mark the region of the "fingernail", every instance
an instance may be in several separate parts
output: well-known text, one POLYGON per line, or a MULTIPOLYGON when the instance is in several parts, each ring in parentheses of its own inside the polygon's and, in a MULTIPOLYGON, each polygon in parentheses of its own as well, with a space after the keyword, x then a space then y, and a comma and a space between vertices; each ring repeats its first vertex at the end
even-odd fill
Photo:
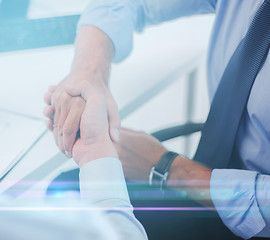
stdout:
POLYGON ((118 129, 114 129, 114 135, 115 141, 119 141, 119 130, 118 129))
POLYGON ((66 157, 71 158, 73 156, 67 151, 65 151, 65 153, 66 157))

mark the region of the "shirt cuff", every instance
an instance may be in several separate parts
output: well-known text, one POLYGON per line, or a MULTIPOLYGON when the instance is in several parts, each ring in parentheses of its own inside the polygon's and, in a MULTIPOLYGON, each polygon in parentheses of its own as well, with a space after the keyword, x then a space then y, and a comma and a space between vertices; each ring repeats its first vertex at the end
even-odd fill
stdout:
MULTIPOLYGON (((128 203, 130 203, 125 181, 121 163, 118 159, 112 158, 103 158, 94 160, 82 166, 80 173, 80 190, 81 198, 92 204, 102 201, 109 200, 122 200, 128 203)), ((111 201, 112 204, 118 202, 116 201, 111 201)))
POLYGON ((215 169, 212 173, 210 184, 211 197, 217 211, 225 225, 236 235, 246 239, 253 237, 265 227, 265 222, 260 212, 257 201, 255 191, 256 193, 256 181, 258 173, 252 171, 228 169, 215 169))
POLYGON ((266 227, 258 234, 255 236, 266 237, 270 238, 270 206, 269 202, 270 196, 270 176, 268 175, 259 175, 257 179, 256 189, 256 193, 259 209, 260 207, 260 211, 265 221, 266 225, 266 227))
POLYGON ((112 40, 114 47, 115 53, 113 62, 119 62, 129 55, 132 49, 133 43, 133 34, 135 26, 132 17, 132 12, 129 7, 129 6, 119 1, 112 1, 100 0, 92 3, 88 6, 82 15, 79 21, 77 29, 84 25, 90 25, 94 26, 98 28, 108 35, 108 37, 112 40))

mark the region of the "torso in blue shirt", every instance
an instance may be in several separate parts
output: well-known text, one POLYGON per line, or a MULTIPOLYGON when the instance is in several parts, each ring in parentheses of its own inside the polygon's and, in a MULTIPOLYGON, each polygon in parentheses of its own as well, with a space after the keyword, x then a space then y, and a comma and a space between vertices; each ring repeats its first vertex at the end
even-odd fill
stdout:
MULTIPOLYGON (((107 34, 113 42, 115 50, 114 62, 121 61, 130 53, 132 46, 133 32, 143 30, 145 26, 155 24, 190 15, 216 12, 216 20, 209 49, 208 62, 208 82, 210 99, 212 99, 221 78, 229 60, 240 42, 244 37, 257 11, 264 0, 113 0, 99 0, 92 2, 80 19, 79 26, 90 24, 95 26, 107 34)), ((267 74, 270 70, 270 60, 268 56, 264 65, 256 78, 236 140, 236 149, 240 154, 242 168, 255 171, 248 171, 229 169, 213 169, 210 186, 212 200, 224 223, 237 235, 245 238, 249 238, 259 233, 262 236, 270 237, 270 217, 269 208, 263 208, 269 205, 269 198, 270 166, 268 158, 270 157, 270 93, 270 81, 267 74), (229 212, 221 210, 234 206, 229 212), (262 173, 257 175, 256 171, 262 173)))
MULTIPOLYGON (((121 61, 129 54, 132 48, 132 38, 134 30, 141 31, 148 25, 156 24, 184 16, 216 12, 216 20, 212 35, 209 51, 208 64, 208 82, 210 99, 212 99, 227 64, 236 48, 245 35, 257 11, 264 0, 155 0, 119 0, 115 1, 105 0, 93 1, 80 20, 79 26, 86 24, 92 24, 104 31, 113 41, 115 48, 115 61, 121 61)), ((237 138, 236 143, 237 149, 242 160, 242 168, 258 171, 265 174, 270 174, 270 165, 268 159, 270 155, 270 95, 268 92, 270 89, 270 81, 267 73, 270 72, 270 60, 268 55, 266 62, 256 78, 247 106, 247 111, 242 121, 237 138)))
MULTIPOLYGON (((270 163, 269 165, 270 150, 270 78, 268 73, 270 73, 270 59, 268 55, 265 63, 258 75, 256 79, 249 98, 246 112, 241 123, 236 142, 237 149, 241 158, 243 168, 258 171, 265 174, 270 174, 270 163)), ((208 61, 208 81, 210 98, 212 99, 226 66, 236 48, 241 40, 245 35, 257 11, 263 2, 263 0, 218 0, 216 7, 216 20, 210 45, 208 61)))
MULTIPOLYGON (((115 48, 115 61, 121 61, 129 54, 132 48, 132 38, 134 30, 141 31, 148 25, 156 24, 174 19, 179 17, 207 13, 212 13, 216 12, 216 20, 212 35, 209 51, 208 64, 208 82, 210 99, 212 99, 227 64, 236 48, 245 35, 257 11, 264 0, 155 0, 119 0, 115 1, 105 0, 93 1, 80 20, 79 26, 86 24, 92 24, 104 31, 113 41, 115 48)), ((270 60, 268 55, 266 62, 256 78, 247 106, 247 110, 240 127, 236 142, 237 149, 242 160, 241 166, 245 169, 254 170, 266 174, 270 174, 270 165, 268 159, 270 155, 270 95, 268 92, 270 89, 270 81, 267 73, 270 72, 270 60)))

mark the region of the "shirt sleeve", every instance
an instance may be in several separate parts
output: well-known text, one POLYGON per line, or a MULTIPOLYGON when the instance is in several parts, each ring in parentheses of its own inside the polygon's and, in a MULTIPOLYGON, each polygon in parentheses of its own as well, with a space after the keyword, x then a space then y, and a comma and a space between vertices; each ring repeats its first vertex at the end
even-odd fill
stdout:
POLYGON ((80 171, 80 184, 81 198, 88 203, 100 210, 104 210, 105 214, 114 228, 115 228, 121 239, 125 239, 144 240, 148 238, 143 227, 135 217, 133 213, 133 208, 130 202, 124 177, 121 163, 118 159, 112 158, 102 158, 89 162, 82 167, 80 171))
POLYGON ((131 52, 133 43, 133 31, 141 32, 147 25, 151 25, 175 19, 175 18, 197 14, 213 13, 215 10, 216 2, 217 0, 163 0, 92 0, 90 4, 83 13, 78 24, 78 29, 84 25, 92 25, 98 28, 107 34, 113 42, 115 50, 114 62, 118 62, 124 59, 131 52))
POLYGON ((270 193, 270 187, 269 189, 270 180, 270 176, 261 175, 256 172, 252 171, 228 169, 215 169, 212 173, 210 185, 211 195, 213 203, 225 225, 236 235, 246 239, 250 238, 257 235, 258 236, 270 237, 269 225, 270 221, 269 201, 270 193), (268 202, 268 208, 267 205, 267 200, 268 202))
POLYGON ((50 203, 36 201, 17 202, 13 200, 7 201, 2 201, 2 198, 0 202, 1 207, 0 222, 1 225, 0 230, 1 239, 16 240, 34 240, 38 239, 40 240, 79 239, 89 239, 102 240, 106 239, 115 240, 119 240, 119 237, 117 233, 110 223, 102 213, 101 211, 93 211, 85 210, 90 207, 80 202, 69 202, 68 198, 63 201, 50 203), (83 211, 74 211, 75 208, 84 209, 83 211))
POLYGON ((255 236, 260 237, 270 237, 270 176, 266 175, 259 175, 257 179, 256 189, 256 193, 258 205, 260 209, 260 211, 263 217, 266 224, 266 226, 260 233, 255 236))

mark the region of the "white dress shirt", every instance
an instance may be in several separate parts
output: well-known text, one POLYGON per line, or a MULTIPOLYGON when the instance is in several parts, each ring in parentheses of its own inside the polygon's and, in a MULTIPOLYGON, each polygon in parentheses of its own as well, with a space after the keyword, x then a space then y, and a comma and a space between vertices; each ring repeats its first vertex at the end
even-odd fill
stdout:
POLYGON ((120 161, 114 158, 103 158, 89 162, 82 167, 80 173, 81 201, 70 201, 66 198, 59 201, 48 203, 29 203, 15 202, 11 203, 11 200, 3 200, 0 205, 0 239, 17 240, 46 240, 50 239, 53 240, 84 240, 88 239, 103 240, 127 240, 146 240, 147 236, 144 229, 133 214, 133 209, 130 203, 120 161))

